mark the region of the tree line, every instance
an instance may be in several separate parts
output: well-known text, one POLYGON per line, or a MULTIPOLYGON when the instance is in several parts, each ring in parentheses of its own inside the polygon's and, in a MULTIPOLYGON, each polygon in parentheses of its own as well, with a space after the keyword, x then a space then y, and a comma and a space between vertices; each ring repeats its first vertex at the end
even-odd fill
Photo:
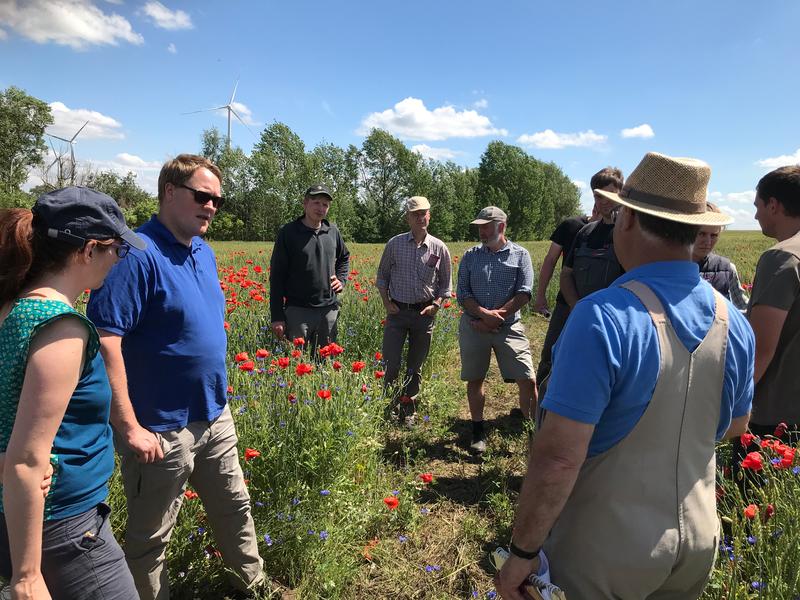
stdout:
MULTIPOLYGON (((492 204, 507 211, 509 238, 521 240, 546 239, 561 220, 578 212, 580 191, 555 163, 540 161, 516 146, 499 141, 490 141, 476 168, 465 168, 452 162, 426 159, 385 130, 373 129, 359 147, 321 143, 309 150, 299 135, 284 123, 276 122, 266 127, 249 155, 238 147, 229 148, 227 138, 215 127, 203 131, 198 152, 219 165, 223 173, 222 192, 228 201, 212 223, 207 236, 219 240, 274 240, 280 225, 302 214, 302 194, 309 185, 320 182, 328 186, 334 197, 330 213, 346 239, 358 242, 383 242, 408 228, 403 217, 403 200, 412 195, 427 196, 432 206, 431 233, 445 240, 470 240, 475 238, 468 225, 480 208, 492 204)), ((0 92, 0 134, 6 142, 0 149, 0 206, 29 206, 41 192, 68 184, 87 185, 109 194, 119 202, 131 226, 138 226, 157 210, 157 199, 137 185, 134 172, 123 176, 111 171, 57 169, 57 175, 41 170, 43 184, 25 193, 21 188, 32 168, 41 168, 46 148, 43 132, 53 121, 47 104, 12 86, 0 92)))

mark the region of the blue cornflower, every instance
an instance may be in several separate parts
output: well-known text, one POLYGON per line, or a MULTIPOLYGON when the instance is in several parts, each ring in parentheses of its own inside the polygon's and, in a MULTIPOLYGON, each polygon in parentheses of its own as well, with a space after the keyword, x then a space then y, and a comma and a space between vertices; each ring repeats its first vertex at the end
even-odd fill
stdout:
POLYGON ((755 545, 757 542, 757 537, 752 535, 751 535, 746 538, 749 545, 755 545))
POLYGON ((353 436, 354 434, 354 432, 350 430, 349 429, 346 433, 347 436, 353 436))
POLYGON ((254 503, 256 507, 260 507, 259 508, 264 506, 264 503, 259 501, 255 501, 254 503))
POLYGON ((487 593, 487 597, 489 600, 493 600, 497 595, 496 591, 492 590, 488 592, 487 593))
POLYGON ((263 538, 268 547, 273 545, 273 541, 270 535, 269 534, 265 534, 263 538))
POLYGON ((438 565, 428 565, 424 568, 427 573, 436 572, 440 571, 441 567, 438 565))
POLYGON ((795 466, 796 467, 793 467, 792 472, 795 476, 796 475, 800 474, 800 466, 795 466))
POLYGON ((406 542, 408 538, 407 537, 403 535, 399 535, 398 537, 398 541, 401 543, 405 543, 406 542))
POLYGON ((392 490, 392 495, 397 496, 401 493, 400 492, 399 490, 392 490))
POLYGON ((244 406, 241 406, 237 411, 239 415, 240 415, 244 414, 247 410, 248 409, 244 406))
POLYGON ((295 506, 299 504, 300 503, 300 499, 295 497, 291 501, 292 506, 295 506))
POLYGON ((328 539, 329 535, 327 531, 323 530, 324 531, 320 531, 319 536, 320 540, 324 541, 328 539))
POLYGON ((423 421, 427 423, 430 419, 429 415, 424 415, 423 417, 423 421))
POLYGON ((755 590, 760 590, 766 587, 766 584, 762 582, 758 581, 752 581, 751 584, 751 588, 755 590))
POLYGON ((310 535, 316 535, 316 534, 315 530, 311 529, 309 529, 307 533, 310 535))
POLYGON ((276 518, 280 521, 284 520, 285 516, 284 513, 280 512, 276 514, 276 518))
POLYGON ((286 383, 285 381, 280 381, 278 385, 282 388, 285 388, 287 384, 286 383))
POLYGON ((423 508, 420 509, 420 514, 425 515, 429 514, 429 509, 423 507, 423 508))
POLYGON ((331 494, 330 490, 326 489, 324 489, 320 491, 320 495, 324 496, 328 496, 331 494))
POLYGON ((774 465, 777 465, 781 463, 781 459, 777 458, 773 458, 770 462, 774 465))

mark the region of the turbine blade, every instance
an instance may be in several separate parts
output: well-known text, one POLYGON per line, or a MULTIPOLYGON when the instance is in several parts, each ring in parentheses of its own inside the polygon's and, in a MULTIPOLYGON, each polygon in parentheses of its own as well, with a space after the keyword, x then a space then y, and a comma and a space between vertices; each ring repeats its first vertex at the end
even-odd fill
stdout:
POLYGON ((255 137, 255 133, 243 120, 233 108, 229 107, 230 112, 232 112, 243 126, 245 126, 255 137))
POLYGON ((71 143, 71 140, 66 139, 59 136, 58 136, 51 134, 46 134, 52 138, 60 140, 67 143, 71 143))
POLYGON ((84 124, 72 137, 70 141, 70 142, 74 141, 81 132, 89 123, 88 119, 84 124))
POLYGON ((215 107, 211 108, 198 110, 194 111, 179 113, 183 115, 195 114, 203 112, 207 112, 226 108, 226 106, 218 106, 220 107, 215 107))
POLYGON ((228 102, 229 105, 233 103, 235 95, 236 92, 238 87, 239 79, 237 78, 229 103, 228 102))

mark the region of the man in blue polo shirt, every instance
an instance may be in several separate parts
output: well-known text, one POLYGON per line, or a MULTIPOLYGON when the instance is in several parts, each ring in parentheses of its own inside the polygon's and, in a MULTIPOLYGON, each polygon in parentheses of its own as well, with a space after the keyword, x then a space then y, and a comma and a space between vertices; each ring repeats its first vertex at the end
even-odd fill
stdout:
POLYGON ((550 382, 542 404, 547 413, 532 445, 527 474, 520 493, 509 558, 496 579, 502 598, 520 600, 519 585, 536 568, 542 547, 549 560, 552 580, 571 599, 691 599, 701 596, 716 556, 715 441, 745 432, 753 397, 754 334, 743 316, 699 275, 698 265, 691 261, 692 246, 701 225, 726 225, 732 219, 720 213, 707 212, 706 199, 710 168, 703 161, 648 153, 619 192, 594 191, 621 205, 614 231, 614 249, 626 273, 608 287, 578 301, 556 346, 550 382))
POLYGON ((163 165, 159 178, 159 213, 136 231, 148 242, 146 251, 133 250, 108 276, 103 287, 92 294, 86 311, 101 333, 101 347, 113 392, 111 421, 115 431, 128 514, 124 551, 141 599, 169 599, 168 572, 164 565, 166 549, 188 483, 200 494, 226 567, 236 576, 232 582, 241 589, 253 588, 264 580, 247 490, 238 460, 236 431, 227 402, 225 300, 220 288, 214 252, 201 238, 224 199, 220 197, 221 173, 217 166, 201 156, 181 155, 163 165))

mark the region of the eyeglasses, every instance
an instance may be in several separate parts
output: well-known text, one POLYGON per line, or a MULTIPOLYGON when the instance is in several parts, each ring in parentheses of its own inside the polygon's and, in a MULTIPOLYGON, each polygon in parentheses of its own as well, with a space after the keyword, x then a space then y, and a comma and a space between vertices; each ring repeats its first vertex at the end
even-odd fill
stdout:
POLYGON ((211 201, 215 209, 219 209, 225 204, 225 198, 213 195, 204 191, 194 189, 182 184, 177 186, 193 192, 195 202, 201 205, 205 205, 210 201, 211 201))
POLYGON ((114 243, 110 245, 114 250, 118 258, 122 259, 126 257, 130 250, 130 246, 125 243, 114 243))

